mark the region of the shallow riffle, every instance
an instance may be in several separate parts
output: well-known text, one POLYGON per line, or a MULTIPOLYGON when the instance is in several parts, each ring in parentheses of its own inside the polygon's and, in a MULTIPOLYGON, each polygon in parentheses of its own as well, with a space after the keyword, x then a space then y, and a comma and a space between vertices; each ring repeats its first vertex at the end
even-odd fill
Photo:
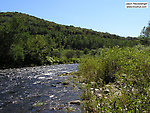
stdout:
POLYGON ((72 72, 77 71, 78 64, 65 64, 61 65, 44 66, 32 67, 28 67, 16 69, 10 69, 0 70, 0 113, 33 113, 37 112, 42 113, 53 113, 55 112, 60 113, 67 112, 68 109, 78 113, 82 111, 80 109, 81 105, 69 104, 68 103, 69 101, 76 100, 80 100, 80 93, 81 93, 78 87, 73 87, 73 84, 70 80, 68 85, 63 85, 62 83, 68 79, 68 76, 57 76, 59 75, 67 72, 68 73, 72 72))

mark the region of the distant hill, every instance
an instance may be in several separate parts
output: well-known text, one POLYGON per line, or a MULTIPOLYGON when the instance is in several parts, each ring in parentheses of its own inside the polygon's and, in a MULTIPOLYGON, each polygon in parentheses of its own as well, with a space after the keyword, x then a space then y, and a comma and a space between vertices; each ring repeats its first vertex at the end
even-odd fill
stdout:
POLYGON ((52 22, 37 18, 38 17, 31 16, 27 14, 24 14, 16 12, 1 12, 0 15, 0 65, 3 67, 10 65, 20 65, 39 64, 37 65, 45 64, 48 56, 52 57, 61 58, 61 54, 63 50, 82 51, 86 53, 85 51, 89 51, 92 49, 96 49, 104 47, 112 47, 118 45, 121 47, 128 46, 133 46, 138 44, 139 40, 136 39, 131 37, 126 38, 118 36, 118 35, 100 32, 95 31, 88 29, 78 27, 62 25, 52 22))

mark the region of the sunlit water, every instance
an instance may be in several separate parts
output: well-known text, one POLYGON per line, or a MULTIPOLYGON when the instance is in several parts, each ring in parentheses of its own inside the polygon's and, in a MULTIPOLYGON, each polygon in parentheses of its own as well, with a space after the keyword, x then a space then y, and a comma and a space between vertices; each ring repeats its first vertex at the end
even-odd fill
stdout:
POLYGON ((79 88, 75 88, 72 86, 72 82, 70 81, 69 85, 66 86, 61 83, 66 80, 69 76, 57 76, 63 73, 77 71, 78 64, 64 64, 62 65, 45 66, 35 67, 29 67, 17 69, 12 69, 0 70, 0 113, 37 113, 35 112, 44 113, 56 113, 54 112, 60 113, 67 112, 67 108, 72 108, 74 109, 76 113, 79 113, 81 105, 72 105, 68 104, 69 101, 76 100, 80 99, 80 92, 79 88))

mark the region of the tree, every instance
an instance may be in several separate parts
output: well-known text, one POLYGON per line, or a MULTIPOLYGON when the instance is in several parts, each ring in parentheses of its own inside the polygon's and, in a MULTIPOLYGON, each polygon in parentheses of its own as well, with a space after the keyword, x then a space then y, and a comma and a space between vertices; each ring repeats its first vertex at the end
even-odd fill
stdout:
POLYGON ((37 36, 33 36, 29 38, 28 39, 26 43, 25 51, 26 57, 25 57, 27 62, 30 63, 34 63, 39 65, 44 63, 47 55, 49 53, 50 49, 48 44, 44 36, 42 35, 35 35, 37 36))
POLYGON ((0 33, 0 60, 1 58, 0 63, 7 64, 11 65, 10 64, 10 62, 12 63, 17 61, 18 59, 22 60, 24 59, 23 52, 23 47, 22 49, 21 44, 19 44, 22 37, 20 37, 20 32, 22 29, 22 21, 18 18, 14 17, 10 19, 9 18, 7 22, 2 24, 1 26, 0 33))
POLYGON ((10 51, 12 52, 10 52, 12 57, 17 64, 19 63, 19 64, 24 61, 24 50, 22 46, 18 44, 16 45, 12 45, 10 51))
POLYGON ((144 37, 150 38, 150 22, 149 22, 147 27, 143 27, 142 31, 141 32, 141 36, 144 37))
POLYGON ((141 44, 146 45, 150 45, 150 22, 149 22, 147 27, 143 27, 143 28, 139 37, 138 37, 140 40, 141 44))

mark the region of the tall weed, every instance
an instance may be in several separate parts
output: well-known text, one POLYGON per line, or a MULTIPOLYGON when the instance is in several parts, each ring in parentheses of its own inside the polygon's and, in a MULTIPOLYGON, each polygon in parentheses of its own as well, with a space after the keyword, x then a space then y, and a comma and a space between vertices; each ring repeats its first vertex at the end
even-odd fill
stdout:
POLYGON ((150 92, 150 47, 145 47, 141 45, 137 45, 137 46, 131 48, 129 47, 121 48, 117 46, 112 48, 106 49, 101 49, 101 52, 99 52, 99 56, 89 56, 83 59, 81 63, 79 68, 78 75, 80 79, 82 78, 86 84, 91 84, 92 82, 96 82, 96 87, 100 88, 104 88, 107 84, 116 85, 121 94, 115 95, 113 91, 115 89, 111 88, 110 89, 109 93, 101 98, 96 97, 96 93, 91 93, 90 96, 91 97, 87 96, 89 89, 93 88, 95 86, 90 85, 84 90, 82 98, 89 98, 88 101, 84 101, 84 110, 87 112, 91 112, 89 111, 96 112, 146 112, 148 113, 150 110, 149 104, 150 102, 150 92))

